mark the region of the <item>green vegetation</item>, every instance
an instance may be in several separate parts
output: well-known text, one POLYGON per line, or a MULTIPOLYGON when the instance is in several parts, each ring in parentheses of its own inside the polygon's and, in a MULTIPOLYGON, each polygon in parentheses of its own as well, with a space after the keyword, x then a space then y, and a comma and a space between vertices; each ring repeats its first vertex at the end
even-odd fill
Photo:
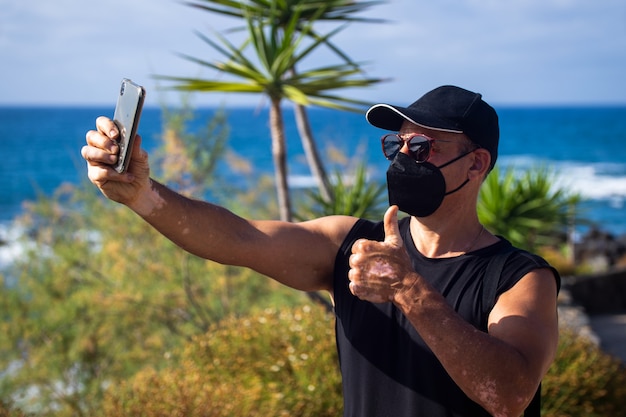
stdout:
MULTIPOLYGON (((292 310, 266 311, 263 315, 226 321, 203 337, 195 339, 183 352, 183 367, 157 372, 151 369, 140 373, 130 381, 112 390, 104 405, 106 417, 124 415, 153 417, 175 415, 224 417, 233 416, 295 415, 300 416, 340 416, 341 402, 340 379, 337 371, 334 341, 330 330, 331 320, 321 307, 306 307, 292 310), (155 404, 153 398, 168 398, 155 404)), ((546 417, 606 417, 619 415, 626 405, 626 370, 620 362, 599 350, 593 343, 567 330, 562 330, 556 361, 544 379, 542 393, 542 415, 546 417)))
POLYGON ((342 414, 341 384, 334 341, 333 318, 320 305, 306 306, 290 309, 269 309, 247 317, 225 319, 210 328, 206 334, 195 337, 178 352, 177 364, 160 370, 148 367, 136 374, 133 378, 110 389, 103 404, 103 417, 144 416, 148 417, 182 415, 190 417, 211 416, 238 416, 263 417, 268 416, 335 417, 342 414))
POLYGON ((359 164, 355 170, 353 178, 345 180, 347 173, 339 171, 335 172, 335 180, 332 185, 334 198, 330 201, 325 200, 320 194, 312 190, 305 190, 307 199, 304 199, 298 211, 297 220, 306 220, 331 215, 349 215, 374 220, 381 220, 387 207, 386 192, 386 184, 368 180, 366 164, 359 164))
POLYGON ((574 220, 574 211, 580 201, 580 196, 568 193, 567 189, 555 188, 555 173, 544 167, 534 167, 517 176, 512 167, 501 173, 496 166, 485 180, 479 195, 478 212, 480 220, 492 233, 506 237, 516 246, 531 251, 538 251, 545 247, 558 247, 564 243, 574 220))
MULTIPOLYGON (((30 205, 20 222, 30 233, 23 238, 27 253, 15 263, 0 300, 0 309, 3 313, 0 323, 0 369, 9 371, 0 378, 0 398, 14 400, 23 410, 41 415, 94 415, 107 388, 129 378, 149 364, 159 368, 167 363, 162 359, 194 336, 203 334, 224 317, 246 314, 276 305, 288 306, 301 305, 308 298, 249 270, 210 263, 181 251, 126 208, 104 200, 90 183, 76 187, 64 185, 52 196, 30 205)), ((213 177, 214 160, 206 154, 221 152, 223 136, 216 135, 210 140, 195 140, 195 146, 176 146, 192 139, 176 130, 185 128, 184 117, 164 132, 164 148, 179 149, 179 153, 156 159, 155 172, 167 173, 173 157, 188 176, 183 178, 171 177, 170 185, 187 193, 191 190, 202 195, 209 190, 209 183, 195 181, 213 177)), ((224 204, 243 204, 265 190, 258 188, 249 193, 227 194, 240 196, 224 204)), ((225 131, 220 114, 206 128, 214 133, 225 131)), ((211 188, 216 196, 222 194, 215 183, 211 188)), ((240 213, 245 213, 244 207, 236 206, 240 213)))
POLYGON ((559 348, 556 359, 543 381, 542 394, 542 415, 548 417, 606 417, 622 415, 626 407, 626 368, 621 361, 603 352, 593 343, 569 330, 561 330, 559 348))
POLYGON ((190 195, 202 195, 210 191, 228 191, 224 186, 220 173, 217 169, 218 162, 223 159, 227 149, 226 145, 229 137, 229 128, 227 124, 225 111, 218 109, 204 128, 197 132, 189 132, 188 124, 194 120, 194 111, 184 102, 182 108, 172 111, 163 107, 163 119, 162 146, 156 150, 151 168, 162 181, 183 194, 190 195))

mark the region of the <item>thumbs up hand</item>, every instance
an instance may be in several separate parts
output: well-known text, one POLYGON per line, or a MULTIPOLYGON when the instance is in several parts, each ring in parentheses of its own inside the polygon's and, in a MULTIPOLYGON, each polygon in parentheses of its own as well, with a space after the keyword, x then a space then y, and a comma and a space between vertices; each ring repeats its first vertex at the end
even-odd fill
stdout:
POLYGON ((393 301, 397 294, 413 286, 418 276, 412 268, 410 260, 406 251, 400 234, 397 216, 398 206, 391 206, 384 215, 384 226, 385 238, 383 242, 361 239, 354 243, 349 261, 350 268, 348 275, 350 286, 351 293, 361 299, 376 303, 393 301))

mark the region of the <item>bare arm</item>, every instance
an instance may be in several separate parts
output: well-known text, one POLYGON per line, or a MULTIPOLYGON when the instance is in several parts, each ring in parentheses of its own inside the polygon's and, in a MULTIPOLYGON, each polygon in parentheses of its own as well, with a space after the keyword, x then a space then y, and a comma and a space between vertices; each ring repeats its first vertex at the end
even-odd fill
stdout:
POLYGON ((143 205, 150 199, 153 205, 146 205, 139 210, 145 220, 180 247, 195 255, 221 263, 248 267, 299 290, 311 291, 332 289, 332 275, 336 253, 344 237, 352 226, 355 219, 343 216, 333 216, 296 224, 278 221, 254 221, 244 219, 221 207, 205 202, 186 198, 153 181, 148 196, 141 199, 143 205))
POLYGON ((109 165, 116 160, 117 146, 115 142, 117 131, 114 124, 108 118, 98 118, 96 131, 87 132, 87 145, 80 151, 88 163, 88 174, 91 181, 109 198, 128 206, 164 235, 182 248, 198 256, 221 263, 249 267, 294 288, 307 291, 332 289, 332 272, 337 251, 343 239, 357 219, 344 216, 333 216, 297 224, 277 221, 252 221, 244 219, 219 206, 185 197, 149 178, 148 156, 140 147, 141 141, 139 137, 135 144, 129 169, 126 174, 119 174, 109 165))
POLYGON ((528 274, 510 290, 501 296, 489 319, 489 333, 483 333, 459 317, 445 301, 442 296, 418 278, 411 289, 398 295, 396 302, 419 332, 452 378, 469 397, 495 416, 519 416, 529 403, 555 355, 558 336, 556 312, 556 287, 552 273, 547 270, 537 270, 528 274))
POLYGON ((558 334, 556 307, 556 285, 552 273, 546 269, 536 270, 526 275, 510 290, 500 296, 489 318, 489 333, 481 332, 465 321, 449 306, 443 296, 412 269, 398 233, 395 214, 391 209, 385 216, 385 242, 357 241, 350 261, 352 269, 349 273, 351 289, 356 296, 373 301, 392 301, 400 308, 428 345, 457 385, 473 400, 495 416, 519 416, 531 400, 541 380, 555 356, 558 334))

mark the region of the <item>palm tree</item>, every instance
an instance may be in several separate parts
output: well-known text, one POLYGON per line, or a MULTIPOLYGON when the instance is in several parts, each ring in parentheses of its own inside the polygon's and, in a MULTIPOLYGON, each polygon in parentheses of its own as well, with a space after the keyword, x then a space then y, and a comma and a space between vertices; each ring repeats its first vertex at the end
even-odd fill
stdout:
MULTIPOLYGON (((327 65, 297 73, 292 69, 306 58, 320 45, 339 32, 343 28, 338 28, 323 36, 315 35, 307 46, 305 39, 311 39, 312 23, 315 19, 303 25, 300 13, 295 11, 281 27, 271 24, 267 19, 245 13, 246 25, 249 37, 242 47, 237 47, 219 34, 215 34, 221 45, 205 36, 198 34, 205 42, 224 56, 226 60, 211 62, 185 55, 183 57, 204 66, 234 77, 234 81, 164 76, 160 78, 176 82, 175 88, 190 91, 252 93, 265 94, 270 100, 270 127, 272 142, 272 152, 275 169, 275 178, 280 218, 287 221, 293 220, 287 180, 287 171, 284 128, 281 101, 285 99, 304 106, 312 105, 345 110, 352 110, 367 103, 334 95, 332 91, 345 88, 369 86, 382 80, 377 78, 356 77, 361 75, 360 67, 350 64, 327 65), (246 57, 245 50, 249 47, 253 48, 258 64, 246 57)), ((322 7, 317 13, 324 13, 322 7)))

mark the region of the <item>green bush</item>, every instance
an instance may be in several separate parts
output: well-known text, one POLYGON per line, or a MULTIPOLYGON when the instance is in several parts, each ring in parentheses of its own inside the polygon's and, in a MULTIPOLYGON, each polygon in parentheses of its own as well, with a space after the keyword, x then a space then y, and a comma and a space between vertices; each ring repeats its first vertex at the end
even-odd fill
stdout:
POLYGON ((4 399, 0 399, 0 417, 24 417, 28 416, 16 408, 10 403, 6 402, 5 401, 4 399))
POLYGON ((0 398, 15 398, 16 405, 28 412, 55 416, 90 415, 100 402, 103 389, 109 381, 130 378, 146 366, 160 364, 163 356, 185 344, 193 335, 204 334, 211 325, 232 314, 249 314, 250 309, 276 305, 301 305, 307 297, 247 269, 220 265, 197 258, 177 248, 130 211, 79 189, 64 187, 52 199, 41 201, 31 207, 21 222, 32 232, 27 238, 30 248, 23 258, 16 261, 12 275, 19 284, 2 288, 0 331, 0 370, 19 364, 14 371, 0 379, 0 398))
POLYGON ((373 220, 381 220, 387 208, 386 191, 386 184, 368 180, 366 166, 363 162, 355 167, 352 181, 344 181, 345 171, 337 171, 333 182, 331 186, 333 197, 331 201, 325 201, 318 190, 309 189, 305 190, 305 196, 294 215, 297 220, 302 221, 329 215, 345 215, 365 218, 373 220))
POLYGON ((538 166, 518 174, 511 167, 502 172, 496 167, 487 177, 480 191, 477 209, 479 218, 488 230, 495 234, 503 236, 512 242, 515 246, 535 252, 545 246, 558 247, 562 245, 564 239, 572 225, 578 205, 581 199, 579 195, 571 193, 567 189, 556 186, 557 180, 556 173, 545 167, 538 166))
POLYGON ((626 409, 626 368, 619 360, 605 353, 589 340, 568 330, 561 330, 559 348, 556 359, 543 381, 542 400, 542 416, 549 417, 612 417, 622 415, 626 409))
MULTIPOLYGON (((255 309, 278 305, 301 305, 308 300, 306 296, 248 269, 216 264, 188 254, 166 239, 128 209, 104 199, 91 184, 84 183, 77 186, 63 185, 50 197, 42 195, 38 201, 26 203, 24 213, 16 222, 28 232, 22 236, 25 253, 16 260, 6 277, 0 276, 1 295, 0 301, 0 400, 12 399, 12 407, 41 416, 61 416, 93 415, 93 410, 99 409, 103 391, 111 382, 131 378, 140 370, 148 366, 161 367, 164 357, 227 316, 248 314, 255 309)), ((185 194, 201 196, 209 192, 214 200, 243 214, 259 210, 259 196, 264 191, 259 185, 251 192, 243 192, 231 187, 224 188, 215 172, 216 158, 222 154, 224 119, 218 116, 210 124, 206 136, 195 138, 183 132, 186 116, 181 116, 176 123, 164 126, 163 140, 167 158, 156 158, 155 172, 161 172, 164 181, 185 194), (189 173, 178 178, 171 170, 172 166, 189 173)))
POLYGON ((110 387, 102 408, 102 416, 141 416, 148 417, 184 415, 188 417, 203 416, 213 417, 224 416, 304 416, 319 417, 340 415, 342 407, 341 383, 336 352, 332 317, 319 305, 280 310, 265 310, 257 314, 242 318, 231 317, 211 327, 206 334, 195 337, 179 354, 179 358, 172 358, 173 366, 158 371, 147 367, 130 380, 110 387))
MULTIPOLYGON (((207 334, 195 338, 183 349, 176 363, 160 372, 147 367, 132 379, 111 388, 105 400, 102 417, 127 415, 153 417, 177 415, 222 417, 229 416, 336 416, 341 414, 342 398, 332 327, 332 318, 319 306, 265 311, 261 314, 243 318, 230 318, 211 328, 207 334)), ((543 417, 614 417, 626 408, 626 370, 618 360, 606 354, 591 342, 567 330, 562 330, 557 358, 543 381, 542 413, 543 417)))

